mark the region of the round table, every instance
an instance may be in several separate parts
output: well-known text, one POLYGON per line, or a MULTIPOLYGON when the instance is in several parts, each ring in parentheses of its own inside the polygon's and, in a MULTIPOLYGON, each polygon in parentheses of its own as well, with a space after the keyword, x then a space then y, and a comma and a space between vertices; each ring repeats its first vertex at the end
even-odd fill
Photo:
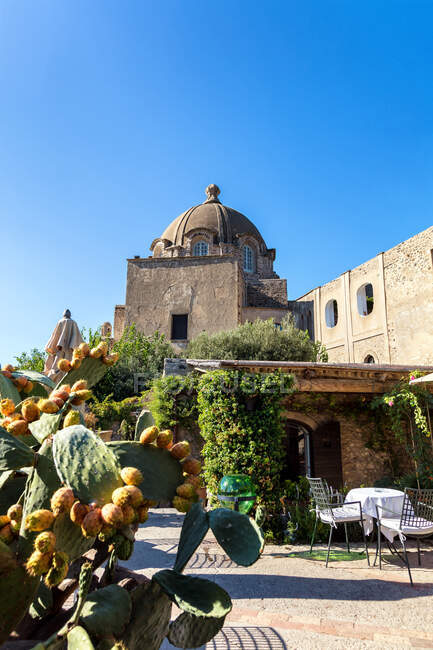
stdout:
POLYGON ((380 511, 380 515, 383 512, 384 516, 391 517, 400 517, 402 509, 404 497, 404 492, 389 488, 380 488, 369 487, 365 488, 355 488, 349 491, 345 498, 345 502, 350 502, 357 501, 361 503, 361 508, 366 517, 364 524, 364 530, 367 535, 371 533, 373 529, 373 518, 377 518, 376 506, 380 506, 386 509, 385 511, 380 511))

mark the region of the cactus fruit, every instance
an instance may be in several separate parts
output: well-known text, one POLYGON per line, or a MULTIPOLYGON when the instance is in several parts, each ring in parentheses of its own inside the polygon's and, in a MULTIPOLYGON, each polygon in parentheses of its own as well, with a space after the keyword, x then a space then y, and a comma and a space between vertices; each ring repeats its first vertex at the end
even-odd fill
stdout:
POLYGON ((55 550, 56 540, 56 536, 50 531, 46 531, 39 534, 36 538, 34 542, 34 546, 35 550, 43 554, 47 553, 51 553, 55 550))
POLYGON ((173 432, 169 430, 164 430, 158 434, 156 441, 157 446, 160 448, 165 448, 171 441, 172 443, 173 436, 173 432))
POLYGON ((32 381, 28 380, 26 385, 24 386, 23 391, 26 394, 28 394, 32 392, 34 388, 34 385, 32 381))
POLYGON ((78 350, 80 350, 82 354, 83 357, 85 357, 89 356, 90 352, 90 348, 88 344, 86 342, 82 342, 78 347, 78 350))
POLYGON ((140 436, 139 440, 141 444, 145 445, 153 443, 157 438, 159 433, 159 429, 155 426, 151 426, 144 429, 140 436))
POLYGON ((128 525, 134 523, 137 519, 137 513, 135 509, 131 506, 130 505, 126 505, 121 508, 123 515, 123 523, 124 525, 128 525))
POLYGON ((130 496, 126 486, 119 488, 115 489, 112 494, 112 502, 116 505, 121 507, 129 504, 130 496))
POLYGON ((106 341, 102 341, 97 345, 97 349, 99 349, 100 350, 102 355, 107 355, 108 351, 108 344, 106 341))
POLYGON ((187 458, 182 464, 182 470, 188 474, 197 475, 200 473, 202 466, 200 462, 196 459, 192 458, 187 458))
POLYGON ((93 537, 97 535, 101 531, 103 523, 101 516, 101 511, 98 509, 94 509, 89 512, 84 518, 81 526, 82 532, 85 537, 93 537))
POLYGON ((86 380, 82 379, 77 381, 72 385, 71 390, 71 392, 75 392, 81 390, 86 390, 88 387, 88 383, 86 380))
POLYGON ((202 487, 202 482, 199 476, 192 475, 188 474, 185 474, 185 483, 191 484, 196 490, 202 487))
POLYGON ((73 523, 77 525, 81 526, 85 517, 89 513, 90 509, 88 505, 80 503, 80 501, 75 501, 72 506, 70 512, 70 518, 73 523))
POLYGON ((144 503, 144 498, 142 493, 140 489, 135 486, 128 485, 124 487, 126 489, 129 495, 129 500, 130 506, 131 504, 133 508, 137 508, 144 503))
POLYGON ((26 386, 28 382, 28 378, 24 376, 21 376, 17 377, 13 380, 15 384, 19 391, 23 390, 26 386))
POLYGON ((102 361, 105 365, 109 366, 113 366, 117 361, 119 357, 118 353, 113 353, 111 354, 102 356, 102 361))
POLYGON ((3 416, 8 416, 12 414, 15 410, 15 405, 14 403, 11 399, 7 398, 6 399, 2 399, 0 402, 0 411, 3 416))
POLYGON ((191 507, 192 506, 192 502, 190 500, 183 498, 179 496, 175 496, 173 499, 173 507, 177 510, 182 513, 187 513, 191 507))
POLYGON ((14 535, 18 535, 20 530, 21 524, 21 522, 16 520, 13 520, 13 518, 10 522, 10 526, 12 531, 14 535))
POLYGON ((59 551, 55 551, 52 557, 52 563, 50 568, 46 575, 44 580, 45 584, 49 589, 59 584, 63 581, 66 576, 68 572, 68 561, 69 559, 67 554, 63 552, 59 551))
POLYGON ((5 526, 10 523, 10 517, 7 515, 0 515, 0 528, 4 527, 5 526))
POLYGON ((126 561, 130 559, 133 551, 133 542, 122 535, 118 534, 112 538, 111 543, 113 546, 117 556, 121 560, 126 561))
POLYGON ((194 488, 194 486, 189 483, 185 483, 181 485, 176 489, 176 491, 177 495, 185 499, 191 499, 195 496, 196 492, 194 488))
POLYGON ((15 368, 11 365, 13 364, 6 364, 2 369, 3 372, 14 372, 15 368))
POLYGON ((52 495, 50 505, 55 517, 64 512, 69 512, 75 500, 74 492, 69 488, 64 487, 60 488, 52 495))
POLYGON ((27 515, 25 523, 25 529, 29 531, 39 532, 47 529, 51 527, 54 521, 54 514, 49 510, 45 509, 41 509, 33 512, 27 515))
POLYGON ((7 512, 7 517, 11 520, 21 521, 22 517, 23 509, 22 505, 17 503, 9 507, 8 511, 7 512))
POLYGON ((12 528, 10 523, 8 523, 0 529, 0 541, 5 542, 3 543, 10 544, 14 540, 14 536, 12 528))
POLYGON ((72 366, 71 362, 67 359, 60 359, 57 365, 59 370, 66 373, 70 371, 72 367, 72 366))
POLYGON ((18 419, 16 420, 11 422, 7 427, 7 431, 13 435, 24 435, 27 433, 28 429, 28 424, 27 420, 22 419, 18 419))
POLYGON ((95 358, 100 358, 102 355, 102 350, 97 347, 95 347, 90 350, 90 357, 95 358))
POLYGON ((51 397, 50 400, 55 403, 58 407, 60 410, 64 405, 64 400, 58 397, 51 397))
POLYGON ((43 553, 37 550, 35 550, 28 559, 26 563, 26 569, 29 575, 33 577, 40 576, 48 572, 52 561, 52 553, 43 553))
POLYGON ((49 399, 40 399, 37 405, 39 409, 42 413, 46 413, 50 414, 57 413, 59 409, 59 406, 53 401, 49 399))
POLYGON ((112 503, 108 503, 103 506, 101 512, 101 516, 104 523, 109 525, 119 527, 123 522, 123 513, 122 508, 112 503))
POLYGON ((67 428, 67 427, 79 424, 81 420, 79 411, 74 410, 70 410, 65 417, 63 423, 63 428, 67 428))
POLYGON ((121 477, 126 485, 138 486, 142 483, 143 479, 143 475, 137 468, 131 467, 124 467, 121 471, 121 477))
POLYGON ((182 441, 175 444, 170 450, 171 455, 175 458, 179 460, 187 457, 190 453, 190 445, 188 441, 182 441))
POLYGON ((112 538, 115 533, 116 533, 116 528, 113 526, 109 526, 111 525, 104 524, 101 529, 100 533, 98 535, 98 539, 103 542, 105 542, 112 538))
POLYGON ((61 388, 56 390, 52 391, 50 395, 50 399, 60 398, 64 403, 68 400, 70 391, 66 390, 63 386, 61 388))
POLYGON ((138 519, 138 522, 141 524, 146 522, 148 518, 148 508, 145 506, 140 506, 136 511, 138 519))
POLYGON ((39 419, 40 415, 39 409, 37 405, 31 400, 26 400, 22 406, 21 413, 25 420, 30 423, 39 419))
POLYGON ((71 402, 73 405, 77 405, 81 404, 85 401, 86 401, 92 397, 92 390, 83 389, 81 390, 74 391, 75 394, 72 398, 71 402))
POLYGON ((71 362, 71 369, 72 369, 76 370, 80 368, 81 364, 81 359, 74 356, 71 362))

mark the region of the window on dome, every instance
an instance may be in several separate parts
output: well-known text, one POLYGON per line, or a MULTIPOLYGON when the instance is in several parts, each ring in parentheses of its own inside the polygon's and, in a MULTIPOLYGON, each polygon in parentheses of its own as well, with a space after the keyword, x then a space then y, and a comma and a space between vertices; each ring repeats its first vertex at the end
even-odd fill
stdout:
POLYGON ((193 250, 193 255, 196 256, 207 256, 208 254, 208 243, 204 241, 199 241, 194 245, 193 250))
POLYGON ((250 273, 254 272, 254 253, 253 249, 249 246, 245 245, 243 249, 243 268, 245 272, 249 272, 250 273))

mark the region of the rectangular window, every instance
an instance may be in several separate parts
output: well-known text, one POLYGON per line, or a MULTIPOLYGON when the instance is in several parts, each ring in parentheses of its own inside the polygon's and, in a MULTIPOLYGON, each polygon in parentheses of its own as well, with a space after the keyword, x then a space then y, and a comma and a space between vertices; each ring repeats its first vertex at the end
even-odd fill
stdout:
POLYGON ((187 340, 188 318, 187 313, 182 315, 172 315, 171 340, 187 340))

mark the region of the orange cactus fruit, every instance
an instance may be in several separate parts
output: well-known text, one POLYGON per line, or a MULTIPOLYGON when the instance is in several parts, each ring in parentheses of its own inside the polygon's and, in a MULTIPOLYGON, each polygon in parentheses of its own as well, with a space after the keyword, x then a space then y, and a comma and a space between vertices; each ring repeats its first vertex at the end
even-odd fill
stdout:
POLYGON ((104 523, 109 525, 118 527, 124 523, 123 518, 123 513, 122 508, 112 503, 107 503, 102 507, 101 514, 102 519, 104 523))
POLYGON ((157 446, 160 448, 165 448, 173 439, 173 432, 170 430, 164 430, 158 434, 156 441, 157 446))
POLYGON ((159 434, 159 430, 157 426, 152 426, 145 429, 144 429, 140 436, 140 440, 139 440, 141 444, 145 445, 153 443, 157 438, 159 434))
POLYGON ((7 515, 0 515, 0 528, 4 527, 5 526, 10 523, 10 517, 7 515))
POLYGON ((49 397, 51 399, 61 399, 64 403, 69 397, 69 391, 64 389, 63 386, 62 388, 52 391, 49 397))
POLYGON ((36 403, 29 399, 24 402, 22 406, 21 412, 24 419, 28 422, 32 422, 38 420, 40 416, 40 412, 38 407, 36 403))
POLYGON ((187 457, 190 453, 190 445, 188 441, 182 441, 175 444, 170 450, 170 454, 176 459, 181 460, 187 457))
POLYGON ((96 346, 101 352, 102 356, 103 356, 107 355, 108 351, 108 344, 106 341, 102 341, 96 346))
POLYGON ((20 376, 16 378, 15 377, 15 382, 20 391, 24 389, 28 383, 29 380, 24 376, 20 376))
POLYGON ((13 365, 11 364, 6 364, 2 369, 4 371, 13 373, 15 369, 13 365))
POLYGON ((193 475, 185 474, 185 481, 183 482, 191 484, 195 489, 198 489, 202 487, 202 483, 200 477, 198 476, 193 475))
POLYGON ((92 392, 93 391, 84 389, 85 390, 80 390, 74 391, 75 395, 72 398, 71 403, 74 405, 78 405, 84 401, 86 401, 92 397, 92 392))
POLYGON ((83 357, 85 357, 89 356, 90 352, 90 348, 88 344, 86 342, 82 342, 78 347, 78 348, 81 352, 83 357))
POLYGON ((185 483, 177 487, 176 492, 178 496, 183 498, 186 499, 191 499, 195 496, 196 492, 194 486, 189 483, 185 483))
POLYGON ((0 530, 0 541, 5 542, 3 543, 10 544, 14 540, 14 536, 12 528, 10 523, 3 526, 0 530))
POLYGON ((32 381, 28 380, 27 383, 23 389, 23 391, 26 395, 27 394, 31 393, 34 387, 34 385, 32 381))
POLYGON ((59 397, 52 397, 50 398, 58 407, 58 409, 61 409, 64 405, 64 400, 59 397))
POLYGON ((58 404, 52 400, 48 399, 40 399, 37 405, 40 411, 43 413, 53 414, 58 412, 59 408, 58 404))
POLYGON ((25 529, 30 531, 39 532, 47 529, 51 527, 54 521, 54 514, 49 510, 45 509, 41 509, 33 512, 27 515, 25 523, 25 529))
POLYGON ((188 474, 198 475, 200 473, 202 466, 199 460, 192 458, 187 458, 182 464, 182 470, 188 474))
POLYGON ((113 366, 117 361, 119 357, 118 353, 113 353, 111 354, 102 356, 102 361, 105 365, 109 366, 113 366))
POLYGON ((121 477, 123 481, 126 485, 138 486, 142 483, 143 479, 143 475, 142 475, 141 471, 136 468, 132 467, 124 467, 121 471, 121 477))
POLYGON ((65 512, 69 512, 71 508, 75 501, 75 497, 73 492, 71 488, 65 487, 60 488, 52 495, 50 505, 53 512, 55 516, 65 512))
POLYGON ((88 387, 88 383, 86 380, 83 379, 76 381, 73 385, 70 392, 74 392, 82 390, 86 390, 88 387))
POLYGON ((148 518, 148 508, 145 506, 141 506, 137 509, 136 513, 137 511, 138 522, 142 524, 146 522, 148 518))
POLYGON ((12 519, 10 522, 11 529, 14 535, 18 535, 19 531, 20 531, 21 523, 20 521, 14 520, 12 519))
POLYGON ((94 509, 89 512, 84 518, 81 527, 82 532, 85 537, 93 537, 97 535, 101 530, 103 523, 101 516, 101 511, 98 509, 94 509))
POLYGON ((89 505, 83 504, 79 501, 75 501, 72 506, 70 510, 70 517, 71 521, 77 525, 81 526, 85 517, 90 511, 89 505))
POLYGON ((26 565, 26 569, 28 574, 33 577, 40 576, 48 572, 51 564, 52 558, 52 553, 42 553, 36 549, 30 556, 27 561, 26 565))
POLYGON ((72 366, 71 362, 67 359, 60 359, 58 362, 57 366, 60 371, 68 373, 71 370, 72 366))
POLYGON ((54 533, 50 531, 46 531, 39 534, 36 538, 34 542, 34 548, 41 553, 52 553, 55 549, 56 541, 56 537, 54 533))
POLYGON ((128 525, 135 522, 137 519, 137 513, 135 509, 130 505, 126 505, 121 508, 122 509, 123 517, 123 521, 124 525, 128 525))
POLYGON ((130 485, 126 485, 124 489, 128 491, 129 497, 129 503, 133 508, 137 508, 144 503, 144 499, 143 494, 139 488, 135 486, 130 485))
POLYGON ((71 362, 71 368, 75 370, 80 368, 81 364, 81 359, 76 357, 74 359, 74 356, 71 362))
POLYGON ((17 436, 20 435, 25 435, 28 431, 28 424, 27 420, 23 419, 18 419, 20 420, 15 420, 10 423, 7 427, 7 431, 13 435, 17 436))
POLYGON ((129 504, 130 500, 130 496, 126 486, 115 489, 112 494, 112 502, 116 505, 121 507, 129 504))
POLYGON ((11 520, 21 521, 23 512, 23 508, 21 504, 15 504, 11 506, 10 506, 7 512, 7 517, 11 520))
POLYGON ((15 406, 14 402, 10 399, 9 398, 5 398, 0 401, 0 411, 3 416, 8 416, 12 414, 15 410, 15 406))
POLYGON ((84 355, 82 351, 78 346, 77 348, 73 349, 72 358, 78 359, 82 360, 84 357, 84 355))
POLYGON ((97 347, 95 347, 91 349, 90 353, 90 357, 95 358, 100 358, 102 355, 102 350, 97 347))

